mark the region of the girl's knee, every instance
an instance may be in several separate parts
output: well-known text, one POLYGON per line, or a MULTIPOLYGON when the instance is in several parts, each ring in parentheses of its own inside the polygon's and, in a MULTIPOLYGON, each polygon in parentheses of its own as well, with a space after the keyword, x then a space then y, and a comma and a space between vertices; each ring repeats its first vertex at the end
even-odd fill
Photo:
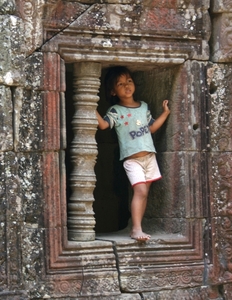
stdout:
POLYGON ((134 193, 135 194, 142 198, 147 198, 148 194, 148 190, 146 184, 138 184, 133 187, 134 193))

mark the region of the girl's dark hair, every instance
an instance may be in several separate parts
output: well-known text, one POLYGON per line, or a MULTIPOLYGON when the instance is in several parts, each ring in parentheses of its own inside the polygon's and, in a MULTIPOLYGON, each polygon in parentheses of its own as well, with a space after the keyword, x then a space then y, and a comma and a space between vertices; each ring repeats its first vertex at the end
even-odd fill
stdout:
POLYGON ((110 102, 111 105, 113 105, 119 102, 119 98, 116 96, 111 95, 111 93, 114 87, 117 82, 118 78, 123 75, 129 75, 132 79, 133 80, 132 74, 129 69, 123 66, 116 66, 108 69, 108 70, 105 77, 105 86, 106 100, 110 102))

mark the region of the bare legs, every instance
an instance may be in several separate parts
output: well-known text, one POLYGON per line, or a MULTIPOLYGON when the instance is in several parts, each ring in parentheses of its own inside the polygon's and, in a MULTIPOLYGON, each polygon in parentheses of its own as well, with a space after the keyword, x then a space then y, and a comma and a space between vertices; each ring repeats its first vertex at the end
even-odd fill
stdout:
POLYGON ((145 211, 147 204, 147 198, 149 190, 151 183, 142 183, 138 184, 133 187, 133 192, 134 190, 131 206, 132 223, 131 238, 135 239, 139 241, 145 241, 149 239, 150 239, 150 235, 147 234, 142 231, 142 227, 141 225, 143 216, 144 216, 145 211))

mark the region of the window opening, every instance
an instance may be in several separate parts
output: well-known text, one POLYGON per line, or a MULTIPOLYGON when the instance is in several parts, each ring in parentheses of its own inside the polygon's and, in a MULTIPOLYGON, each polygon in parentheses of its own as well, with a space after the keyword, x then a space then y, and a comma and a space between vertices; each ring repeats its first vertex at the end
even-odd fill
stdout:
POLYGON ((65 99, 65 103, 66 111, 65 109, 66 115, 66 135, 67 145, 65 157, 66 173, 66 196, 67 202, 71 195, 71 189, 69 181, 71 172, 72 170, 72 166, 71 162, 70 153, 71 143, 74 137, 73 131, 72 128, 72 123, 71 123, 73 118, 75 109, 74 110, 73 97, 73 65, 71 64, 66 64, 66 84, 65 99))
MULTIPOLYGON (((116 134, 114 130, 96 131, 96 139, 98 150, 97 160, 94 169, 96 176, 96 186, 94 190, 94 196, 93 209, 96 221, 95 232, 100 233, 115 232, 127 227, 130 216, 130 201, 132 194, 130 186, 121 162, 119 160, 119 151, 116 134)), ((162 112, 162 100, 171 98, 172 89, 176 74, 178 73, 179 67, 166 68, 158 67, 157 68, 145 70, 132 70, 134 76, 136 87, 135 97, 148 103, 154 117, 156 117, 162 112)), ((165 217, 167 213, 166 201, 165 200, 169 193, 168 188, 168 184, 163 182, 154 182, 151 187, 145 219, 157 223, 153 226, 154 230, 165 230, 165 217)), ((72 168, 70 156, 70 148, 73 138, 72 121, 75 109, 73 103, 73 82, 74 76, 73 65, 67 63, 66 68, 66 115, 67 137, 66 163, 67 173, 67 199, 70 199, 71 190, 69 181, 72 168)), ((167 147, 166 132, 165 124, 158 132, 153 135, 154 141, 157 151, 157 159, 162 173, 164 167, 162 157, 167 147)), ((104 87, 101 83, 99 94, 98 110, 103 117, 109 105, 105 99, 104 87)), ((104 83, 105 70, 103 68, 100 80, 104 83)))

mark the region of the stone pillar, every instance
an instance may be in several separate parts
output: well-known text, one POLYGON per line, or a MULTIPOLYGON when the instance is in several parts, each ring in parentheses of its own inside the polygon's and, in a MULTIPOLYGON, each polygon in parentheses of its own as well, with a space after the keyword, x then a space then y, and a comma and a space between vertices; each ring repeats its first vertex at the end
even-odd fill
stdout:
POLYGON ((74 116, 72 122, 74 137, 71 146, 71 160, 73 168, 70 178, 70 185, 72 190, 72 194, 69 200, 68 209, 68 234, 69 240, 82 241, 90 241, 95 239, 95 234, 94 229, 95 223, 94 214, 92 206, 94 200, 93 191, 95 187, 96 179, 94 169, 97 153, 97 145, 95 139, 96 130, 98 125, 95 112, 99 98, 97 95, 100 84, 99 78, 101 74, 101 64, 89 62, 82 62, 74 64, 74 94, 73 98, 75 109, 74 116))

